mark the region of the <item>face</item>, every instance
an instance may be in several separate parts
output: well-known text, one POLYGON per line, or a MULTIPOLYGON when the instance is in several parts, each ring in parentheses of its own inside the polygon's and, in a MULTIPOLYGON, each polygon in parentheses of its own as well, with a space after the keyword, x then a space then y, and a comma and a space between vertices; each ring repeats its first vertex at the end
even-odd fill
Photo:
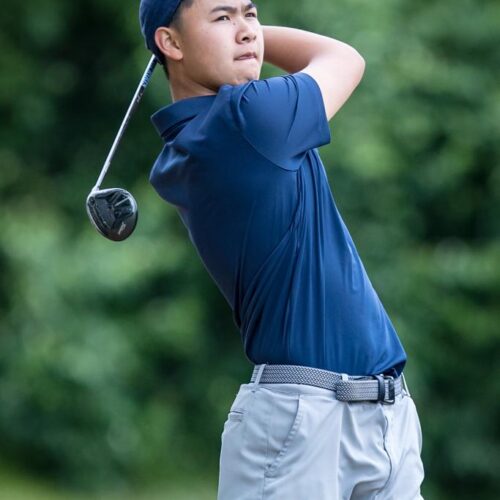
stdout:
POLYGON ((264 41, 262 28, 257 16, 257 7, 249 0, 195 0, 192 6, 183 10, 181 18, 181 32, 171 32, 170 47, 165 48, 173 63, 169 65, 171 77, 173 72, 180 77, 181 82, 189 87, 194 85, 216 92, 221 85, 226 84, 236 85, 255 79, 259 79, 264 55, 264 41), (256 54, 256 57, 241 59, 240 57, 249 52, 256 54))

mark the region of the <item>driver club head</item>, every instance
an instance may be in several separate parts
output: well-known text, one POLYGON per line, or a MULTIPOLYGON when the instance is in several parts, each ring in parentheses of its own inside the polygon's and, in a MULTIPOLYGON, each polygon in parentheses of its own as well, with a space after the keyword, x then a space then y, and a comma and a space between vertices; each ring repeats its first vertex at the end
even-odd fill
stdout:
POLYGON ((132 195, 126 190, 119 188, 111 188, 107 189, 95 189, 87 196, 86 205, 87 212, 92 223, 101 234, 112 241, 122 241, 129 237, 136 227, 138 216, 138 209, 136 201, 132 195))
POLYGON ((88 196, 86 202, 87 212, 92 223, 101 234, 112 241, 121 241, 127 238, 134 230, 137 222, 138 214, 137 203, 131 194, 126 190, 119 188, 99 189, 102 183, 120 142, 127 127, 132 114, 138 105, 150 80, 158 60, 154 54, 150 60, 137 89, 128 108, 94 187, 88 196))

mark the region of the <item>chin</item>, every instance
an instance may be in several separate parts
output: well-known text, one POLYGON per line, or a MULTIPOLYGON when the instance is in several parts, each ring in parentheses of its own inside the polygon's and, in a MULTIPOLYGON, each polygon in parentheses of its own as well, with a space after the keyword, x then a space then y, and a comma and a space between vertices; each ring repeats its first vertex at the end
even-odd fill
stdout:
POLYGON ((246 83, 252 80, 256 80, 260 78, 260 73, 250 72, 246 74, 235 75, 229 76, 220 82, 220 86, 226 84, 235 86, 241 84, 246 83))
POLYGON ((253 80, 258 80, 260 76, 260 72, 258 73, 250 73, 246 75, 243 76, 245 82, 253 80))

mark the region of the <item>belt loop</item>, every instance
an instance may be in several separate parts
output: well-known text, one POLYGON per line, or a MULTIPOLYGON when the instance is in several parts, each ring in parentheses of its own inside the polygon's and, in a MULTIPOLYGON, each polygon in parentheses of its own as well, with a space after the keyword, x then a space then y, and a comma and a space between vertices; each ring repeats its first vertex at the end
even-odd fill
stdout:
POLYGON ((407 395, 411 397, 410 393, 408 389, 408 388, 404 374, 405 373, 401 373, 402 380, 404 389, 407 394, 407 395))
POLYGON ((259 366, 258 372, 254 382, 252 391, 255 391, 259 383, 264 369, 266 365, 265 363, 259 366))

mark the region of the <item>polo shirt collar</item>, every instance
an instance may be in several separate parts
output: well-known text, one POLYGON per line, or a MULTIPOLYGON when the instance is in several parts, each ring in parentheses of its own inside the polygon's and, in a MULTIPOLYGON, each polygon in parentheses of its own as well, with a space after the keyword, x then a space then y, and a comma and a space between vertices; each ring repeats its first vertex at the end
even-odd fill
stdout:
POLYGON ((151 119, 160 136, 166 140, 171 136, 175 134, 180 125, 193 118, 202 112, 208 110, 217 94, 197 96, 182 99, 162 108, 151 116, 151 119))

